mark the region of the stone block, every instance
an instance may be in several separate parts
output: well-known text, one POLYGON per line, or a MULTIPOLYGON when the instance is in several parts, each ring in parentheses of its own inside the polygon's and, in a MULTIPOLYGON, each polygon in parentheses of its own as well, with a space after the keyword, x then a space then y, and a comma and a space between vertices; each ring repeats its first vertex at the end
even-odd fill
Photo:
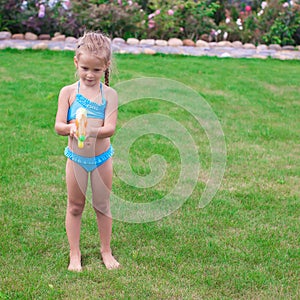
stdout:
POLYGON ((274 50, 279 51, 281 50, 281 46, 277 44, 270 44, 269 47, 270 50, 274 50))
POLYGON ((65 35, 57 35, 55 36, 50 40, 55 41, 65 41, 66 39, 65 35))
POLYGON ((242 48, 243 46, 242 42, 238 41, 234 41, 233 43, 232 41, 232 46, 235 48, 242 48))
POLYGON ((140 45, 146 45, 151 46, 155 45, 155 40, 153 39, 143 39, 140 41, 140 45))
POLYGON ((192 46, 190 47, 195 46, 195 42, 193 40, 189 39, 184 39, 183 41, 183 45, 186 46, 192 46))
POLYGON ((155 41, 155 45, 160 46, 167 46, 168 44, 169 43, 165 40, 161 40, 159 39, 155 41))
POLYGON ((112 41, 112 43, 117 44, 122 44, 126 43, 124 39, 122 38, 114 38, 112 41))
POLYGON ((138 39, 134 38, 128 38, 127 40, 127 44, 132 45, 138 45, 140 43, 138 39))
POLYGON ((24 40, 25 38, 24 34, 20 33, 16 34, 13 34, 11 38, 15 40, 24 40))
POLYGON ((172 47, 184 46, 183 45, 183 43, 180 39, 176 38, 172 38, 168 40, 168 45, 172 47))
POLYGON ((73 44, 77 43, 77 39, 74 37, 66 37, 65 41, 67 42, 65 43, 69 43, 73 44))
POLYGON ((256 47, 257 51, 258 52, 268 50, 268 46, 263 44, 261 44, 256 47))
POLYGON ((38 40, 38 36, 35 34, 30 32, 26 32, 25 35, 25 40, 29 40, 33 41, 34 40, 38 40))
POLYGON ((209 47, 209 43, 203 40, 197 40, 196 43, 196 47, 200 47, 204 48, 209 47))
POLYGON ((0 40, 11 39, 12 34, 10 32, 6 31, 0 31, 0 40))
POLYGON ((245 43, 243 46, 244 49, 256 49, 255 45, 250 43, 245 43))
POLYGON ((51 38, 52 37, 48 34, 42 34, 38 36, 38 39, 41 40, 50 40, 51 38))
POLYGON ((231 42, 227 41, 221 41, 217 43, 217 46, 220 47, 233 47, 231 42))
POLYGON ((291 51, 295 50, 295 47, 291 45, 286 45, 282 47, 282 50, 287 50, 291 51))

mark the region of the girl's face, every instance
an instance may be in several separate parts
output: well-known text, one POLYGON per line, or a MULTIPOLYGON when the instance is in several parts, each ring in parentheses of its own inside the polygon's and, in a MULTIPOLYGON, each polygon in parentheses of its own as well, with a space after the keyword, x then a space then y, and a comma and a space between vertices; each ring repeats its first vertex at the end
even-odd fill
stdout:
POLYGON ((75 67, 76 65, 78 75, 80 79, 86 86, 90 86, 91 87, 95 85, 99 85, 101 78, 102 77, 104 72, 107 68, 108 66, 103 65, 103 64, 100 59, 96 57, 88 52, 83 52, 78 59, 75 55, 74 59, 75 67))

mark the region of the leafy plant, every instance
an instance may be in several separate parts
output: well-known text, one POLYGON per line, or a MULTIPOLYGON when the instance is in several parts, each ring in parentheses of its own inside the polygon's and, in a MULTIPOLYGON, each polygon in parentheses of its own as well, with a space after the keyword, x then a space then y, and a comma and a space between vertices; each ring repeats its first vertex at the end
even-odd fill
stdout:
POLYGON ((113 37, 117 36, 126 38, 133 37, 141 37, 144 31, 143 24, 144 15, 143 11, 139 5, 130 1, 73 1, 73 11, 79 16, 79 20, 82 25, 82 27, 88 30, 100 30, 113 37))
POLYGON ((22 1, 10 0, 6 1, 0 0, 0 28, 15 33, 30 31, 38 34, 43 33, 53 34, 58 31, 64 34, 78 37, 85 30, 100 30, 113 37, 122 37, 126 39, 130 37, 143 38, 166 39, 174 37, 197 40, 205 36, 210 40, 218 41, 223 40, 249 42, 257 44, 262 43, 277 43, 282 45, 293 44, 300 44, 300 0, 291 1, 273 0, 264 1, 258 0, 246 1, 206 0, 136 0, 99 0, 83 1, 75 0, 71 1, 71 7, 65 8, 63 0, 58 0, 50 5, 48 1, 38 1, 34 0, 22 1))
MULTIPOLYGON (((268 16, 270 29, 262 36, 262 40, 267 43, 274 43, 284 45, 291 45, 295 44, 294 36, 297 31, 300 27, 300 5, 293 5, 287 2, 284 3, 273 1, 269 9, 267 9, 266 14, 272 14, 273 19, 268 16)), ((261 25, 266 25, 263 21, 261 25)))

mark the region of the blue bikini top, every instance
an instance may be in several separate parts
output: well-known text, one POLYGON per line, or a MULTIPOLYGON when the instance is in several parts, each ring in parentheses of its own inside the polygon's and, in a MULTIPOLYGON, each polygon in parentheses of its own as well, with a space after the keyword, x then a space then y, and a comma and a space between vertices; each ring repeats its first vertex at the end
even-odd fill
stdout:
POLYGON ((105 116, 106 101, 104 97, 103 96, 102 83, 100 83, 100 87, 102 98, 102 102, 103 103, 99 104, 88 99, 81 94, 79 93, 80 83, 78 80, 78 87, 76 97, 74 101, 69 108, 67 117, 67 121, 70 121, 76 119, 76 113, 77 109, 81 107, 86 109, 87 111, 87 117, 90 118, 100 119, 104 120, 105 116))

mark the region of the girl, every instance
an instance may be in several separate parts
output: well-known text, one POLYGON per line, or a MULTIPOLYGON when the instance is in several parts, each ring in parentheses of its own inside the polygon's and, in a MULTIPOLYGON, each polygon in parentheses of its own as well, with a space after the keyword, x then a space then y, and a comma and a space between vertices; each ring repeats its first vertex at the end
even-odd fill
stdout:
POLYGON ((108 87, 109 69, 111 61, 111 44, 108 38, 99 33, 90 32, 85 34, 78 42, 75 54, 74 61, 79 79, 76 83, 63 87, 60 92, 58 102, 58 109, 56 117, 55 129, 58 134, 69 137, 65 153, 67 157, 66 170, 66 178, 68 198, 66 217, 66 228, 70 249, 70 261, 68 269, 72 271, 81 271, 81 254, 79 245, 81 220, 82 214, 85 204, 88 177, 90 173, 93 206, 96 213, 101 245, 100 251, 104 264, 108 270, 118 268, 119 264, 113 256, 110 247, 112 228, 112 222, 109 199, 112 186, 112 177, 113 173, 112 164, 113 149, 110 143, 110 138, 115 132, 117 117, 118 99, 116 91, 108 87), (87 109, 87 118, 86 137, 83 148, 79 148, 75 122, 77 109, 81 107, 87 109), (100 81, 105 73, 105 85, 100 81))

